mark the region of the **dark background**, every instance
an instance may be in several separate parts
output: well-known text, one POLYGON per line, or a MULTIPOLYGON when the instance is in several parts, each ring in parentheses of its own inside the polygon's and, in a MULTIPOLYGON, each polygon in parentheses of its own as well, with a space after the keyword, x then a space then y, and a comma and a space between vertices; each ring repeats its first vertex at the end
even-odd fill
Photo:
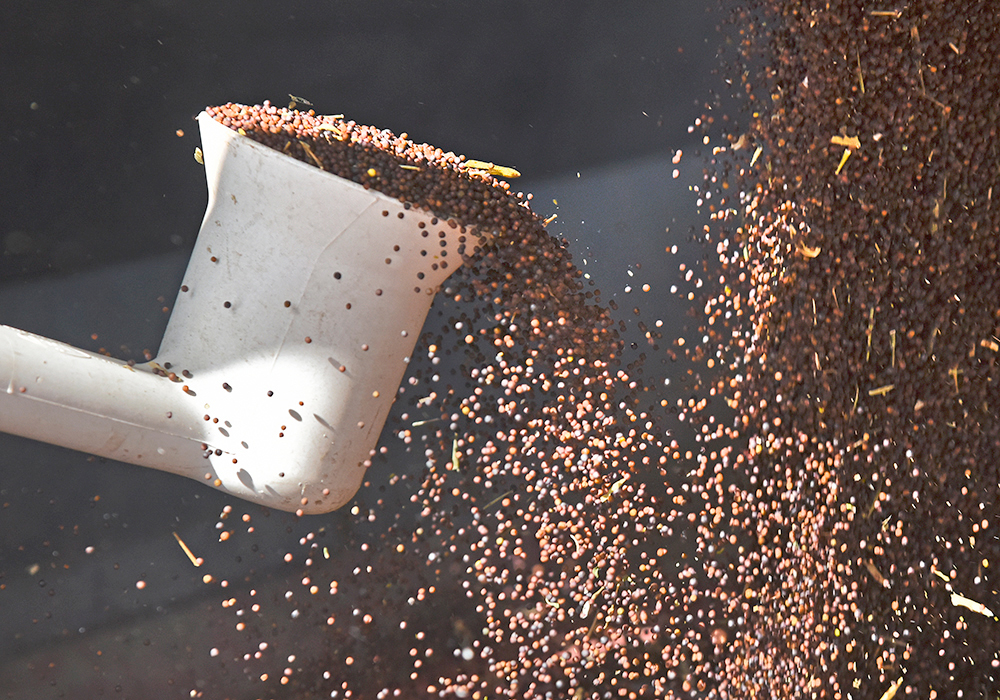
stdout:
MULTIPOLYGON (((534 207, 541 215, 560 214, 549 230, 568 239, 578 265, 623 309, 618 314, 627 322, 664 320, 667 339, 678 334, 687 305, 667 290, 679 281, 678 262, 696 260, 698 249, 684 246, 701 218, 688 187, 701 179, 701 130, 690 128, 722 81, 713 74, 722 37, 714 29, 724 18, 716 2, 341 2, 13 2, 0 6, 0 113, 4 121, 0 180, 0 322, 129 360, 157 347, 205 209, 204 173, 191 157, 199 138, 193 118, 206 105, 231 101, 287 103, 289 93, 307 98, 319 113, 340 113, 478 159, 514 166, 524 174, 515 187, 535 193, 534 207), (649 282, 654 290, 641 299, 623 290, 649 282), (679 167, 670 161, 677 148, 686 153, 679 167), (681 243, 681 257, 664 252, 681 243)), ((280 591, 296 570, 282 569, 281 554, 305 532, 347 522, 345 512, 302 519, 234 503, 254 515, 257 533, 221 548, 215 528, 220 509, 233 500, 192 481, 0 434, 0 697, 186 697, 194 689, 213 697, 256 697, 259 692, 236 667, 208 657, 220 627, 232 628, 232 616, 219 610, 220 590, 204 586, 170 534, 174 530, 211 563, 213 574, 280 591)), ((665 358, 654 354, 648 364, 666 380, 671 376, 665 358)))
POLYGON ((665 151, 688 140, 687 128, 700 113, 718 41, 712 28, 720 19, 701 2, 298 2, 36 2, 12 0, 0 8, 0 107, 4 121, 0 274, 5 281, 34 274, 67 273, 108 262, 190 247, 206 198, 190 157, 198 138, 192 118, 208 103, 287 103, 289 93, 309 99, 319 113, 340 113, 468 156, 508 164, 538 178, 665 151))

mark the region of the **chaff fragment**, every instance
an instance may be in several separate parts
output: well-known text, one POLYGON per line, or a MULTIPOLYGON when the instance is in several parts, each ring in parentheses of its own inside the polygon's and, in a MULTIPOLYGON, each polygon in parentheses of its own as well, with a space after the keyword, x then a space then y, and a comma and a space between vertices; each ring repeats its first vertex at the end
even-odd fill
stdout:
POLYGON ((797 244, 797 249, 805 258, 812 259, 819 255, 821 251, 821 247, 812 247, 806 246, 803 242, 799 241, 797 244))
POLYGON ((842 146, 848 149, 855 150, 860 149, 860 139, 856 136, 852 136, 848 137, 839 135, 833 135, 830 140, 830 144, 842 146))
POLYGON ((186 544, 181 538, 175 530, 173 535, 181 548, 195 567, 199 567, 202 563, 201 559, 196 557, 186 544))
POLYGON ((880 700, 892 700, 895 696, 903 681, 903 677, 900 677, 886 690, 881 697, 880 700))
POLYGON ((299 140, 298 142, 299 144, 310 158, 312 159, 317 167, 322 170, 326 170, 325 169, 322 162, 316 155, 312 150, 310 146, 307 142, 299 140))
POLYGON ((891 587, 888 581, 876 567, 871 559, 865 561, 866 567, 878 584, 885 588, 891 587))
POLYGON ((956 366, 948 370, 948 374, 953 378, 955 385, 955 389, 957 393, 960 389, 958 380, 959 378, 959 374, 964 374, 963 370, 956 366))
POLYGON ((600 497, 600 502, 607 502, 615 494, 616 494, 628 479, 628 475, 627 474, 613 483, 609 489, 600 497))
POLYGON ((520 172, 513 168, 497 165, 491 162, 487 162, 476 160, 465 160, 464 164, 466 168, 485 171, 493 176, 508 179, 512 179, 520 177, 520 172))
POLYGON ((839 175, 843 167, 846 163, 852 152, 852 149, 846 147, 838 165, 835 171, 835 175, 839 175))
MULTIPOLYGON (((343 132, 339 126, 327 124, 320 124, 317 128, 322 131, 330 132, 330 136, 340 141, 343 141, 345 137, 343 132)), ((342 117, 344 115, 338 115, 342 117)))
POLYGON ((964 607, 972 611, 983 615, 987 617, 995 617, 994 613, 986 606, 979 602, 959 594, 953 592, 951 595, 951 602, 953 606, 960 607, 964 607))
POLYGON ((867 345, 865 361, 869 361, 870 357, 873 329, 874 331, 874 318, 875 308, 870 308, 868 329, 866 333, 867 339, 867 345))
POLYGON ((314 106, 312 102, 302 97, 297 96, 290 93, 288 95, 290 99, 288 109, 295 110, 301 104, 303 105, 314 106))

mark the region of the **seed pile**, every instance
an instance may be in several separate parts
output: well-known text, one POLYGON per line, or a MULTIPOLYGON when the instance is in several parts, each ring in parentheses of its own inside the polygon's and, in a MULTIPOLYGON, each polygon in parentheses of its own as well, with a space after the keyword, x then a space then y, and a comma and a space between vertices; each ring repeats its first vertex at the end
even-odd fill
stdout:
POLYGON ((996 364, 1000 349, 1000 220, 993 205, 1000 68, 993 59, 1000 21, 987 3, 916 3, 880 10, 855 1, 816 4, 769 0, 736 14, 728 30, 739 46, 729 73, 747 101, 748 122, 720 138, 698 198, 711 219, 699 237, 711 244, 701 280, 685 269, 686 284, 708 289, 697 328, 667 349, 649 332, 650 351, 687 360, 692 394, 670 403, 651 392, 650 367, 627 359, 621 326, 584 285, 563 244, 551 237, 520 194, 454 155, 351 122, 274 108, 227 105, 209 113, 269 146, 488 234, 444 292, 400 394, 382 451, 395 474, 361 491, 349 522, 309 532, 286 557, 299 582, 281 599, 259 601, 251 588, 226 593, 239 618, 234 658, 266 697, 824 697, 989 697, 1000 689, 997 625, 997 497, 1000 448, 996 364), (671 437, 676 413, 698 436, 690 450, 671 437), (297 653, 280 655, 285 636, 297 653))

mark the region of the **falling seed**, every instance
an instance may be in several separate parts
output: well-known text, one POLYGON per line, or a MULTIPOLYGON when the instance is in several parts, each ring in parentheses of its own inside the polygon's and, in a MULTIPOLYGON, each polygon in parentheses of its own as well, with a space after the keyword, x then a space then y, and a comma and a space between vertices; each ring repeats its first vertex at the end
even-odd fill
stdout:
MULTIPOLYGON (((741 686, 767 697, 843 697, 881 690, 903 667, 914 696, 971 694, 996 653, 956 626, 940 637, 940 598, 922 596, 921 572, 943 558, 956 568, 948 585, 966 591, 995 589, 991 531, 997 519, 977 447, 996 439, 989 388, 996 386, 991 351, 968 352, 996 332, 995 294, 989 176, 967 177, 996 117, 964 110, 976 70, 992 81, 997 70, 986 51, 976 68, 954 60, 929 70, 961 26, 994 27, 992 16, 940 2, 922 19, 918 46, 903 23, 831 5, 824 23, 773 0, 766 28, 735 22, 761 67, 733 77, 755 97, 740 131, 777 154, 758 171, 738 161, 707 166, 700 196, 740 215, 733 229, 714 217, 704 231, 712 274, 677 282, 683 299, 697 300, 686 342, 665 340, 656 361, 685 363, 690 372, 667 384, 651 363, 628 357, 630 325, 614 341, 599 332, 611 316, 575 303, 577 290, 549 269, 568 264, 534 218, 516 218, 518 235, 500 234, 448 289, 438 337, 421 340, 397 401, 398 446, 424 465, 424 473, 368 486, 352 516, 376 534, 351 533, 345 545, 360 564, 351 573, 373 596, 330 593, 360 625, 370 614, 386 636, 377 659, 321 606, 297 607, 285 644, 294 649, 295 624, 321 624, 331 644, 357 660, 347 680, 325 659, 294 673, 327 694, 388 697, 396 691, 377 670, 390 665, 422 692, 447 696, 719 696, 741 686), (879 125, 868 149, 858 150, 850 178, 830 178, 828 140, 847 124, 879 125), (454 639, 463 650, 465 633, 478 644, 465 681, 457 681, 435 639, 454 639), (830 46, 859 47, 866 73, 863 99, 853 67, 828 60, 830 46), (417 526, 401 539, 386 497, 411 504, 417 526), (928 96, 945 84, 955 105, 947 120, 928 96), (814 230, 825 253, 811 260, 800 251, 814 230), (685 392, 668 400, 644 390, 655 386, 685 392), (842 91, 828 100, 809 97, 832 86, 842 91), (949 368, 965 371, 958 395, 949 368), (444 369, 449 353, 459 359, 451 376, 444 369), (449 621, 433 617, 447 599, 449 621), (905 648, 881 640, 919 639, 905 648), (939 653, 956 667, 942 672, 939 653), (803 37, 791 47, 776 38, 803 37), (696 436, 687 445, 677 428, 696 436)), ((369 127, 348 126, 345 141, 319 137, 310 147, 330 171, 363 180, 367 167, 379 169, 378 186, 404 201, 417 181, 450 193, 493 185, 451 156, 369 127), (389 150, 428 167, 408 172, 374 156, 389 150)), ((225 117, 280 150, 286 139, 263 128, 296 118, 304 130, 312 117, 229 106, 225 117)), ((315 541, 304 539, 301 579, 331 572, 315 541)), ((527 199, 481 188, 475 203, 511 202, 528 217, 527 199)), ((511 223, 492 208, 484 219, 511 223)))

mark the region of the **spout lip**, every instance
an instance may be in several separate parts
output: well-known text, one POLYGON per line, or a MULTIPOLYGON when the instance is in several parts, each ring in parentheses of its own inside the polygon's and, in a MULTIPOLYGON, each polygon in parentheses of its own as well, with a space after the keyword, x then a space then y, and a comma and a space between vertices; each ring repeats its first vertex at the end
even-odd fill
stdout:
MULTIPOLYGON (((382 205, 422 211, 431 217, 447 220, 448 216, 435 212, 432 208, 418 202, 404 201, 386 194, 376 187, 363 185, 356 181, 342 176, 265 144, 233 128, 227 126, 203 110, 196 118, 201 132, 203 158, 207 174, 210 200, 208 209, 212 208, 211 198, 218 196, 224 188, 218 182, 224 167, 233 168, 232 158, 248 157, 235 154, 241 151, 260 159, 262 172, 273 170, 280 173, 283 180, 293 181, 297 178, 315 178, 333 183, 337 189, 354 193, 358 198, 368 202, 372 206, 382 205)), ((478 234, 467 229, 467 233, 478 234)))
POLYGON ((512 190, 507 180, 521 176, 516 169, 466 158, 430 145, 411 141, 407 135, 360 125, 338 116, 322 116, 289 108, 279 108, 266 102, 256 107, 233 103, 208 107, 197 116, 204 134, 210 121, 230 132, 233 138, 243 138, 312 169, 351 183, 390 202, 402 202, 407 209, 419 209, 477 239, 490 240, 522 225, 540 224, 540 219, 530 208, 530 196, 512 190), (442 189, 461 190, 461 197, 441 197, 442 189))

